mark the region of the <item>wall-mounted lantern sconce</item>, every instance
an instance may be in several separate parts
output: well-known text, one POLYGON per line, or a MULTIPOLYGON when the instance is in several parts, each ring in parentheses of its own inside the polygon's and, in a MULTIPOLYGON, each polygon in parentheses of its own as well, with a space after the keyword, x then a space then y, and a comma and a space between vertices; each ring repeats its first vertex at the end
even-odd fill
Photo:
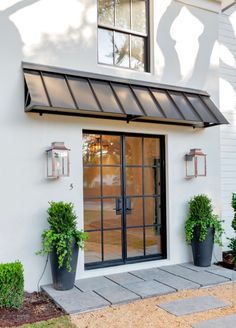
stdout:
POLYGON ((47 178, 56 178, 69 176, 69 153, 70 149, 66 148, 64 144, 64 142, 53 142, 51 146, 51 148, 46 151, 47 157, 47 178))
POLYGON ((186 169, 186 178, 191 178, 201 176, 206 176, 206 156, 201 149, 191 149, 189 153, 185 155, 186 169))

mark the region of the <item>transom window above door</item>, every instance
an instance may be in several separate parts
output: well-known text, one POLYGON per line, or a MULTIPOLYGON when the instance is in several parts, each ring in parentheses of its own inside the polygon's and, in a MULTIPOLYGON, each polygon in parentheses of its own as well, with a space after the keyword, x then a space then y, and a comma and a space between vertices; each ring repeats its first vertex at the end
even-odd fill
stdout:
POLYGON ((148 71, 148 4, 148 0, 98 0, 98 61, 99 63, 127 68, 139 71, 148 71))

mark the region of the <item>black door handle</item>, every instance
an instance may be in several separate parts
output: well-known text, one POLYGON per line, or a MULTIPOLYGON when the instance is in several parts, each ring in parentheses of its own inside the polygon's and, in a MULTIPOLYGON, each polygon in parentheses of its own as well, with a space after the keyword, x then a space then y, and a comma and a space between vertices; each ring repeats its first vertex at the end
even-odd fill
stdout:
POLYGON ((128 197, 126 199, 126 214, 131 214, 132 212, 132 206, 131 199, 132 198, 128 197))
POLYGON ((122 198, 121 197, 117 197, 116 200, 116 206, 115 211, 116 209, 116 215, 120 215, 122 212, 122 198))

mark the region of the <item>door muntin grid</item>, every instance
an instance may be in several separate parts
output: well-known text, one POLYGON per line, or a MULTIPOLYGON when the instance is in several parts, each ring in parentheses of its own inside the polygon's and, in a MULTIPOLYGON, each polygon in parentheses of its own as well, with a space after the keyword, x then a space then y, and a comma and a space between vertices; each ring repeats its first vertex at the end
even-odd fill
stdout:
POLYGON ((100 133, 93 134, 85 132, 83 136, 84 182, 84 216, 85 230, 90 236, 85 248, 85 267, 89 268, 113 265, 156 258, 164 258, 166 246, 165 239, 165 197, 164 186, 165 180, 163 160, 164 150, 162 137, 100 133))

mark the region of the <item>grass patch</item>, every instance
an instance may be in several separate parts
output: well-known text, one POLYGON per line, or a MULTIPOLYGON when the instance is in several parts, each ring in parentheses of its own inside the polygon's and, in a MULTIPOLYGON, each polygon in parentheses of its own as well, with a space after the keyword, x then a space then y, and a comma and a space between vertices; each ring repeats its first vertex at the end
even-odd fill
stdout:
POLYGON ((22 328, 76 328, 76 326, 75 325, 71 323, 70 318, 69 316, 63 316, 55 319, 51 319, 46 321, 36 322, 38 323, 27 324, 19 327, 22 328))

